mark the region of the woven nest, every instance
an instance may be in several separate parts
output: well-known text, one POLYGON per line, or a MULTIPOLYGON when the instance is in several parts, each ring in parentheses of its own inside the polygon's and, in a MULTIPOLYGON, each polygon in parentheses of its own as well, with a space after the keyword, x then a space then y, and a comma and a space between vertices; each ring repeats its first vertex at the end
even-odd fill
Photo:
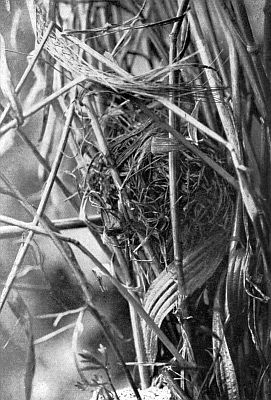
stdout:
MULTIPOLYGON (((85 206, 86 201, 100 210, 103 220, 102 232, 108 238, 116 236, 119 244, 128 242, 135 248, 140 245, 138 234, 143 238, 148 239, 158 259, 163 262, 172 261, 172 240, 170 218, 168 153, 152 150, 152 143, 155 138, 164 138, 167 134, 157 123, 150 119, 133 102, 133 98, 149 106, 151 102, 156 113, 163 121, 168 119, 166 110, 155 100, 156 96, 173 95, 175 99, 181 102, 181 108, 191 114, 199 100, 221 101, 220 88, 198 87, 196 78, 201 69, 190 64, 176 62, 167 67, 159 67, 148 73, 138 76, 132 76, 76 38, 62 34, 55 28, 50 34, 45 46, 48 51, 62 66, 73 74, 84 76, 88 82, 78 101, 79 105, 88 102, 89 92, 100 96, 101 104, 104 114, 99 116, 103 134, 107 143, 108 154, 102 153, 95 137, 90 116, 84 116, 84 133, 80 139, 81 153, 87 160, 87 165, 78 188, 85 206), (182 70, 187 79, 187 83, 169 85, 167 79, 170 70, 182 70), (97 69, 85 61, 80 54, 82 49, 104 63, 105 68, 97 69), (116 170, 123 186, 118 189, 112 177, 112 169, 116 170), (124 215, 128 208, 130 216, 127 220, 124 215), (124 101, 131 95, 130 101, 124 101)), ((178 188, 179 192, 179 199, 178 203, 184 248, 189 249, 209 236, 212 231, 227 229, 232 215, 232 203, 229 187, 210 167, 204 166, 201 160, 191 151, 181 150, 179 154, 178 188)), ((204 153, 221 165, 226 166, 223 153, 202 138, 202 142, 197 143, 204 153)), ((189 135, 189 129, 186 123, 180 124, 180 131, 185 136, 189 135)))
MULTIPOLYGON (((84 138, 83 155, 90 154, 91 158, 80 186, 81 196, 85 198, 102 213, 106 235, 131 240, 136 247, 136 231, 140 231, 142 235, 150 240, 156 253, 162 262, 161 252, 166 255, 167 261, 172 261, 172 239, 170 217, 168 154, 155 149, 153 144, 156 138, 166 140, 167 135, 158 125, 130 105, 120 108, 114 105, 101 122, 106 126, 106 135, 109 147, 111 161, 118 170, 122 180, 124 189, 129 199, 129 206, 133 214, 132 226, 125 225, 119 207, 119 193, 113 182, 108 161, 98 150, 95 140, 91 132, 84 138)), ((178 202, 182 228, 182 237, 184 248, 188 250, 206 239, 214 232, 228 230, 232 219, 233 211, 233 200, 232 192, 228 184, 211 168, 203 164, 201 160, 191 152, 186 150, 178 152, 178 161, 179 177, 178 182, 179 198, 178 202)), ((225 168, 226 162, 223 154, 209 146, 201 137, 197 145, 216 162, 225 168)), ((183 135, 188 131, 185 123, 181 128, 183 135)), ((158 110, 162 116, 164 110, 158 110)))

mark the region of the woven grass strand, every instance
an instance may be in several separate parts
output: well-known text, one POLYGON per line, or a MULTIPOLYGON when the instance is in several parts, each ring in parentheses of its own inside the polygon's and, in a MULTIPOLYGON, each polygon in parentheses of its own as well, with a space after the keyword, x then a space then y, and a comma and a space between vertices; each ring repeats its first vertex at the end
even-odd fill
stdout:
MULTIPOLYGON (((186 285, 187 295, 191 296, 198 288, 202 287, 215 272, 219 266, 227 250, 225 245, 226 239, 225 235, 218 234, 213 236, 208 240, 194 249, 191 253, 186 254, 183 261, 184 277, 186 285)), ((176 271, 174 265, 172 264, 162 272, 159 277, 154 280, 147 292, 144 303, 144 307, 146 311, 153 319, 158 326, 161 326, 164 319, 176 306, 178 296, 176 271)), ((144 321, 143 323, 144 337, 146 350, 149 362, 154 363, 157 353, 157 336, 144 321)))

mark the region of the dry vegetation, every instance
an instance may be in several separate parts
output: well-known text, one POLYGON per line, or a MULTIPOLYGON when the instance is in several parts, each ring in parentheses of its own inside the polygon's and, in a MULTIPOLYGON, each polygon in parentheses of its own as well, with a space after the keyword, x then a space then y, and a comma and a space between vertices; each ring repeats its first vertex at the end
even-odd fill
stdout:
MULTIPOLYGON (((62 254, 80 286, 85 306, 81 312, 91 312, 102 326, 109 341, 121 359, 114 336, 93 304, 87 281, 72 252, 74 245, 88 256, 128 301, 141 388, 146 388, 154 378, 171 389, 172 395, 179 399, 270 399, 271 328, 270 221, 270 43, 268 34, 271 22, 268 1, 265 10, 266 35, 262 52, 255 44, 243 1, 224 0, 110 1, 49 1, 49 8, 40 0, 28 4, 36 37, 36 46, 25 74, 15 90, 12 86, 2 39, 1 48, 1 89, 8 103, 2 113, 0 132, 7 135, 12 127, 28 143, 41 165, 45 181, 38 208, 34 209, 1 172, 1 191, 18 199, 33 217, 31 225, 1 216, 1 222, 16 225, 27 232, 1 295, 0 310, 8 298, 14 312, 23 322, 29 341, 28 359, 26 369, 26 399, 30 399, 32 377, 34 372, 34 348, 31 328, 32 320, 22 297, 10 292, 18 270, 35 233, 49 235, 62 254), (76 210, 79 220, 84 222, 111 259, 111 273, 79 242, 64 237, 45 216, 45 210, 53 184, 57 184, 76 210), (31 97, 40 91, 40 76, 45 83, 44 100, 23 111, 17 96, 31 69, 37 78, 32 87, 31 97), (39 110, 44 110, 39 147, 31 143, 21 125, 39 110), (75 186, 67 188, 57 174, 65 151, 77 165, 71 170, 75 186), (39 148, 48 137, 47 125, 56 121, 62 126, 57 143, 49 137, 56 148, 48 154, 39 154, 39 148), (94 210, 100 215, 94 222, 90 210, 94 210)), ((93 368, 107 370, 107 366, 88 353, 74 354, 82 387, 96 384, 87 380, 84 370, 93 368)), ((129 369, 125 369, 136 396, 140 397, 129 369)))

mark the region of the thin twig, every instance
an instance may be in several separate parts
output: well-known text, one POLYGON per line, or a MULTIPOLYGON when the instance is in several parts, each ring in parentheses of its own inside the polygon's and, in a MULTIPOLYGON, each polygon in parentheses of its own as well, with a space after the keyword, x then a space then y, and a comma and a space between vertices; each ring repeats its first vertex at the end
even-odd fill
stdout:
POLYGON ((63 326, 65 327, 59 328, 59 329, 48 334, 39 338, 34 341, 34 345, 37 345, 45 342, 52 339, 53 338, 66 331, 75 327, 76 323, 70 323, 70 324, 63 326))
MULTIPOLYGON (((17 95, 20 91, 29 74, 33 68, 38 58, 42 51, 46 41, 47 40, 54 25, 54 23, 50 22, 45 32, 41 41, 38 45, 33 54, 32 58, 22 76, 15 89, 15 92, 17 95)), ((5 108, 0 117, 0 126, 1 126, 6 116, 9 112, 11 107, 10 108, 10 104, 8 104, 5 108)))
MULTIPOLYGON (((27 136, 23 131, 22 129, 18 127, 17 131, 19 135, 22 139, 29 147, 37 159, 46 171, 49 175, 50 174, 51 168, 46 160, 39 152, 36 147, 27 136)), ((80 206, 78 201, 72 194, 66 186, 62 180, 60 180, 58 176, 56 176, 55 181, 65 196, 69 201, 75 210, 78 211, 80 206)))
MULTIPOLYGON (((178 159, 179 154, 175 151, 169 151, 169 187, 171 223, 172 231, 173 251, 175 264, 177 273, 180 292, 185 293, 185 285, 182 266, 183 253, 182 248, 182 238, 181 219, 179 203, 178 176, 179 176, 178 159)), ((177 40, 180 28, 180 21, 174 23, 170 36, 170 47, 169 62, 172 64, 177 56, 177 40)), ((169 84, 174 85, 178 82, 179 76, 178 71, 172 70, 169 75, 169 84)), ((176 129, 176 117, 172 109, 168 108, 169 118, 169 125, 176 129)), ((183 12, 184 2, 183 0, 179 6, 177 16, 181 16, 183 12)), ((177 97, 172 94, 170 97, 170 102, 174 105, 177 97)), ((169 140, 174 138, 173 134, 169 132, 169 140)))
MULTIPOLYGON (((48 104, 54 101, 55 99, 64 94, 75 86, 81 84, 87 78, 81 76, 81 77, 77 78, 70 82, 58 91, 54 93, 34 106, 29 110, 24 113, 23 112, 23 116, 24 120, 28 118, 36 113, 48 104)), ((0 128, 0 134, 2 134, 6 132, 11 129, 16 128, 18 123, 16 119, 14 119, 8 123, 0 128)))
MULTIPOLYGON (((53 184, 63 156, 70 127, 70 124, 73 117, 74 109, 74 103, 72 103, 69 108, 65 124, 62 135, 56 155, 54 162, 52 166, 51 172, 46 183, 42 197, 35 216, 33 220, 33 225, 38 225, 40 217, 43 213, 47 204, 48 199, 50 195, 53 184)), ((27 236, 24 243, 21 246, 18 252, 12 268, 7 278, 6 285, 3 290, 1 294, 0 301, 0 313, 4 305, 7 297, 11 289, 12 285, 16 278, 17 273, 22 263, 29 246, 35 232, 30 231, 27 236)), ((14 193, 18 192, 8 180, 1 173, 1 178, 5 183, 14 193)))

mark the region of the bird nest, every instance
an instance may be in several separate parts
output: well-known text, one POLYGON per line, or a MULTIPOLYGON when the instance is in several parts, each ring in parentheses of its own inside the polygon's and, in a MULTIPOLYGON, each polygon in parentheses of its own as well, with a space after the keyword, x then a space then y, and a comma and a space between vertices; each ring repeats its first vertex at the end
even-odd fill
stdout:
MULTIPOLYGON (((115 103, 101 119, 100 123, 105 126, 106 136, 110 156, 105 157, 99 150, 91 129, 84 139, 83 155, 88 155, 89 161, 80 185, 81 196, 100 211, 103 218, 103 227, 97 229, 107 237, 117 236, 120 242, 128 239, 132 242, 134 247, 138 245, 137 233, 149 240, 160 261, 172 261, 172 232, 170 220, 169 176, 168 152, 159 147, 159 142, 168 142, 168 136, 158 124, 129 103, 120 107, 115 103), (123 189, 127 197, 126 203, 132 213, 132 222, 127 225, 124 220, 120 205, 120 197, 123 189), (111 173, 112 167, 117 169, 123 183, 121 189, 114 184, 111 173)), ((185 250, 192 249, 199 243, 205 240, 214 232, 228 230, 232 220, 233 210, 233 193, 228 184, 210 167, 204 164, 201 159, 189 150, 179 150, 178 155, 178 210, 182 231, 182 239, 185 250)), ((222 152, 207 143, 202 136, 195 145, 203 150, 212 159, 225 168, 226 160, 222 152)), ((187 134, 187 123, 180 127, 183 134, 187 134)), ((165 117, 165 110, 161 108, 157 110, 161 117, 165 117)))

